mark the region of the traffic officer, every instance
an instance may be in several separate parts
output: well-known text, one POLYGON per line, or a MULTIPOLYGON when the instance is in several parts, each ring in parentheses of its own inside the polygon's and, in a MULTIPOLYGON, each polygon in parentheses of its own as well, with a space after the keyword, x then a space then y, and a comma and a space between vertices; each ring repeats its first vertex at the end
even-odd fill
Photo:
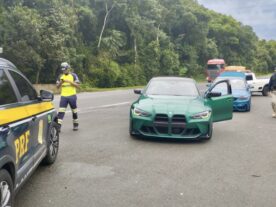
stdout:
POLYGON ((274 73, 271 77, 269 83, 269 88, 270 94, 272 98, 272 106, 273 112, 272 117, 275 118, 276 118, 276 70, 275 68, 274 73))
POLYGON ((69 105, 72 111, 73 117, 73 129, 74 131, 78 130, 79 123, 78 122, 77 106, 77 102, 76 89, 79 88, 80 80, 79 82, 78 76, 70 71, 70 66, 67 62, 63 62, 61 65, 61 69, 63 73, 60 75, 56 83, 58 89, 59 88, 61 87, 61 96, 59 108, 58 119, 59 129, 61 128, 63 119, 66 111, 67 106, 69 105))

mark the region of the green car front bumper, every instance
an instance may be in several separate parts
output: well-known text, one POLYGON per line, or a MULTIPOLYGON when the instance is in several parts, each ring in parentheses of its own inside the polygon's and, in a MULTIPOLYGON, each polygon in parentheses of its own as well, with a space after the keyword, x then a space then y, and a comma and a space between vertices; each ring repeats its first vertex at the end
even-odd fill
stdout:
POLYGON ((169 116, 165 114, 160 114, 153 117, 143 117, 131 115, 130 118, 130 133, 134 135, 138 135, 146 137, 168 138, 177 139, 199 139, 208 137, 210 130, 212 126, 212 118, 210 117, 207 119, 189 119, 184 115, 175 115, 169 116))

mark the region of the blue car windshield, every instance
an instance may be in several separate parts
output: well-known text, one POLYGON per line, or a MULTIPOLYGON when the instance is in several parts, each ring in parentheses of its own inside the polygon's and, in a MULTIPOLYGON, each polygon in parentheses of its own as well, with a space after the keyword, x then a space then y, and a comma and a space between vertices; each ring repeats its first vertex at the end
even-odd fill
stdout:
MULTIPOLYGON (((226 80, 226 79, 230 80, 230 82, 232 90, 246 90, 246 83, 244 79, 233 77, 219 77, 213 82, 215 83, 222 80, 226 80)), ((216 91, 221 92, 226 92, 224 87, 218 88, 220 87, 220 83, 218 86, 217 84, 216 91)))
POLYGON ((160 95, 179 96, 199 96, 199 93, 197 88, 194 82, 190 81, 186 81, 181 79, 177 80, 178 79, 157 79, 150 81, 150 82, 145 92, 146 95, 160 95))
POLYGON ((237 79, 234 79, 230 80, 230 83, 233 90, 246 90, 246 85, 244 80, 237 79))

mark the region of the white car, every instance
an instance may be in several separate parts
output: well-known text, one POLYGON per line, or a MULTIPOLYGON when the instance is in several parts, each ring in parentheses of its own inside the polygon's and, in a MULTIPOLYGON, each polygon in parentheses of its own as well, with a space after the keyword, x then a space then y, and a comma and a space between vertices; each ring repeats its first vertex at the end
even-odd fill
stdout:
POLYGON ((261 92, 263 96, 267 96, 269 91, 268 85, 269 83, 269 78, 265 78, 257 79, 254 73, 252 72, 247 72, 249 73, 245 73, 247 82, 250 86, 250 90, 252 93, 255 92, 261 92))

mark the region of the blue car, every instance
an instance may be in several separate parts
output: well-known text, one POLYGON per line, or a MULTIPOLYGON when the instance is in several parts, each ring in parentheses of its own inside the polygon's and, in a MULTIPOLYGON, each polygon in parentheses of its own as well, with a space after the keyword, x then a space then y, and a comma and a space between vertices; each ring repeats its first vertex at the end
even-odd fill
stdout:
POLYGON ((238 78, 242 78, 242 79, 246 80, 246 76, 244 72, 229 71, 226 71, 222 73, 218 76, 221 77, 229 77, 234 78, 234 77, 238 78))
MULTIPOLYGON (((248 113, 251 109, 251 95, 250 88, 245 79, 245 76, 238 76, 238 74, 234 74, 234 76, 227 76, 221 75, 223 76, 219 76, 214 80, 214 84, 215 83, 219 81, 227 79, 230 80, 231 88, 232 86, 233 104, 233 110, 236 111, 248 111, 248 113)), ((226 87, 224 87, 220 85, 220 87, 215 88, 215 91, 218 92, 222 93, 222 95, 227 93, 226 87)), ((240 73, 238 72, 230 72, 233 73, 240 73)))

